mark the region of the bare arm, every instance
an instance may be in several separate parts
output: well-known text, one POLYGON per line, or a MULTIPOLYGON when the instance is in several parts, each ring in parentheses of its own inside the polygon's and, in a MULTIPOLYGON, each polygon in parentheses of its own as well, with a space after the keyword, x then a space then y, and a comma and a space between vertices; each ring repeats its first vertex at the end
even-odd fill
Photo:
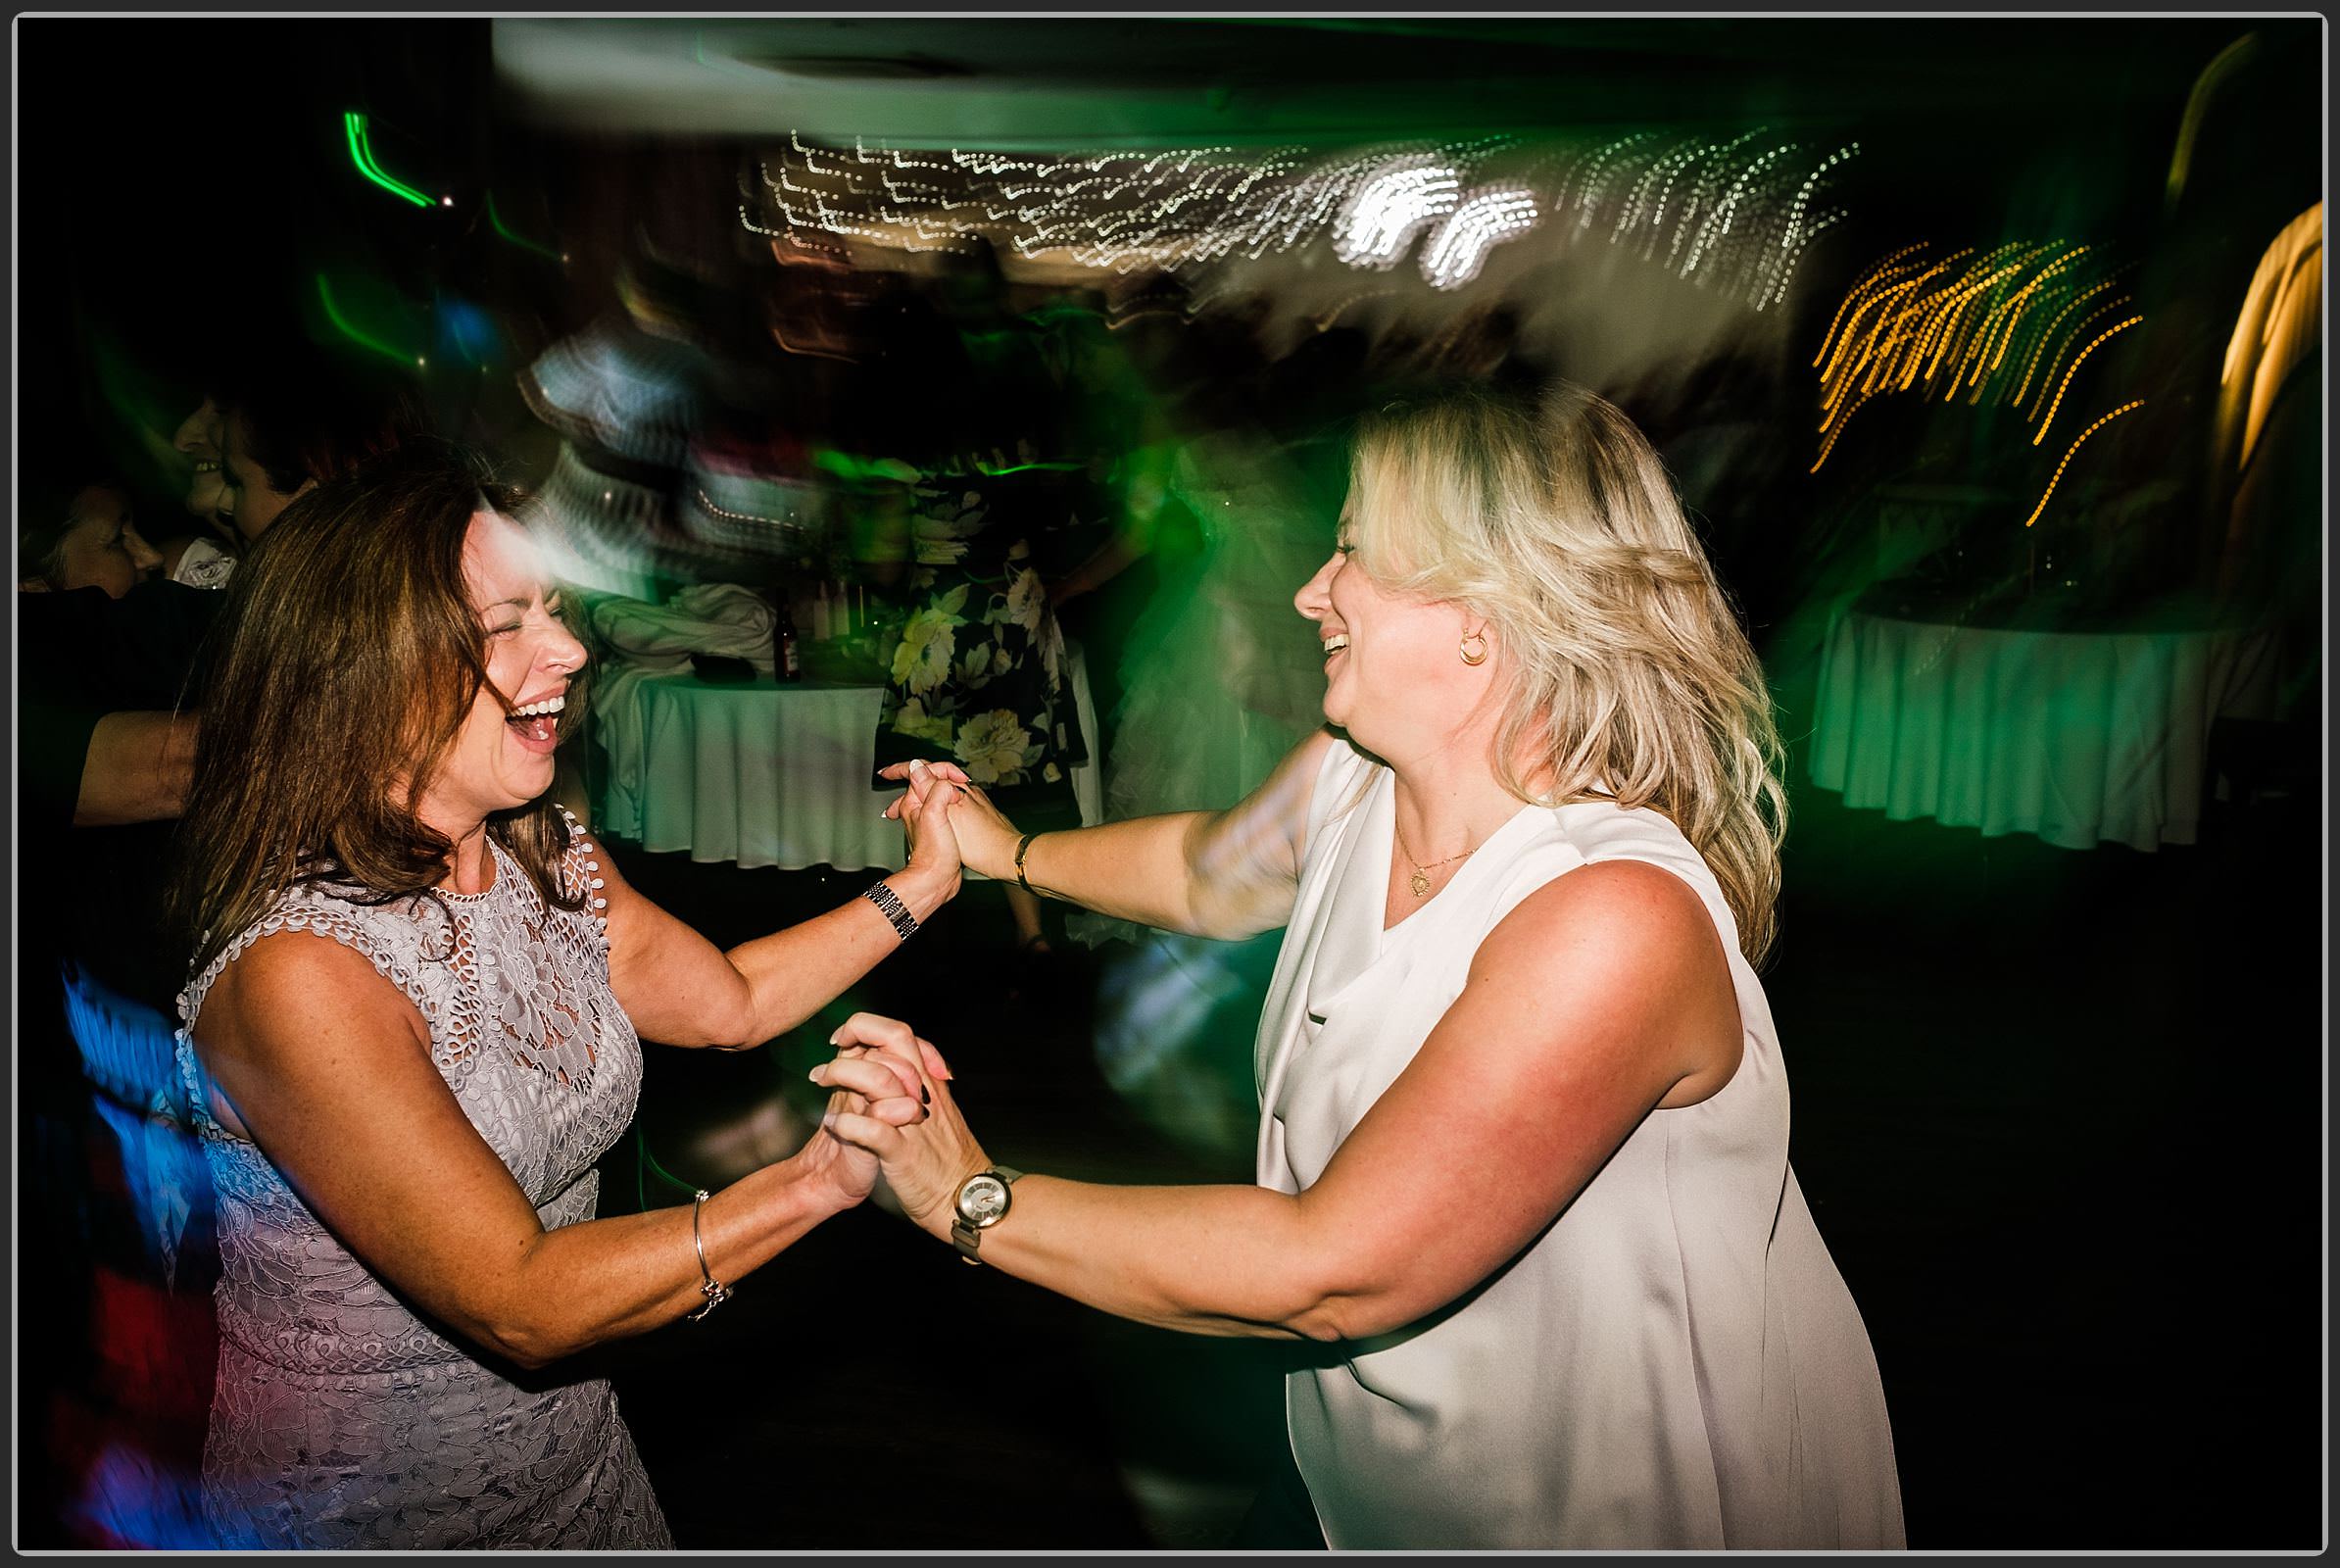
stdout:
POLYGON ((104 826, 173 819, 181 815, 191 779, 198 716, 162 711, 117 711, 102 716, 91 734, 73 818, 76 826, 104 826))
MULTIPOLYGON (((1524 901, 1481 946, 1464 990, 1401 1074, 1345 1140, 1320 1180, 1296 1197, 1247 1187, 1118 1188, 1034 1175, 1015 1184, 1011 1211, 981 1243, 983 1261, 1103 1310, 1155 1325, 1203 1334, 1343 1340, 1369 1337, 1412 1323, 1468 1291, 1535 1240, 1653 1108, 1690 1104, 1717 1091, 1736 1068, 1742 1039, 1734 996, 1717 931, 1693 892, 1662 869, 1616 861, 1568 873, 1524 901)), ((951 1199, 960 1179, 988 1164, 946 1089, 936 1088, 933 1122, 906 1132, 842 1117, 838 1131, 880 1153, 904 1209, 928 1232, 948 1238, 951 1199)))
MULTIPOLYGON (((805 1021, 903 944, 878 906, 860 895, 814 918, 724 951, 631 888, 605 854, 600 857, 608 907, 612 991, 642 1036, 675 1046, 753 1049, 805 1021)), ((958 858, 947 829, 915 843, 905 868, 881 878, 922 924, 955 894, 959 884, 958 858)), ((909 825, 916 840, 919 813, 913 808, 909 825)))
MULTIPOLYGON (((1171 813, 1039 835, 1027 849, 1023 870, 1034 890, 1109 915, 1196 936, 1235 940, 1277 928, 1289 919, 1297 888, 1310 798, 1336 737, 1321 730, 1293 749, 1247 798, 1225 810, 1171 813)), ((1015 848, 1022 835, 972 785, 949 812, 967 864, 995 879, 1015 880, 1015 848)), ((937 763, 930 772, 942 784, 961 784, 966 775, 951 763, 937 763)), ((887 776, 906 776, 906 769, 887 768, 887 776)), ((925 786, 912 783, 913 803, 925 786)))
MULTIPOLYGON (((261 939, 225 970, 207 998, 194 1043, 218 1089, 214 1105, 223 1125, 250 1138, 356 1257, 432 1316, 491 1351, 527 1367, 665 1323, 704 1303, 690 1205, 545 1230, 528 1198, 471 1124, 430 1057, 430 1040, 414 1005, 359 955, 317 934, 285 932, 261 939)), ((727 1285, 766 1261, 819 1222, 867 1195, 875 1162, 822 1132, 796 1155, 744 1177, 708 1200, 700 1218, 709 1273, 727 1285)), ((893 1061, 859 1057, 831 1064, 831 1082, 872 1098, 841 1092, 831 1102, 890 1123, 922 1115, 913 1077, 893 1061)))

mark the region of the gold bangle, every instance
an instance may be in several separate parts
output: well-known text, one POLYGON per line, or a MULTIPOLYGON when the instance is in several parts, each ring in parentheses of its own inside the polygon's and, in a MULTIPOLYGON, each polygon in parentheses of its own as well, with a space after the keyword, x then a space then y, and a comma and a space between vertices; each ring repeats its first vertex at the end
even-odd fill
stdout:
POLYGON ((1028 832, 1020 839, 1014 858, 1014 869, 1019 886, 1029 894, 1034 892, 1027 878, 1025 867, 1025 858, 1031 844, 1041 835, 1037 832, 1028 832))

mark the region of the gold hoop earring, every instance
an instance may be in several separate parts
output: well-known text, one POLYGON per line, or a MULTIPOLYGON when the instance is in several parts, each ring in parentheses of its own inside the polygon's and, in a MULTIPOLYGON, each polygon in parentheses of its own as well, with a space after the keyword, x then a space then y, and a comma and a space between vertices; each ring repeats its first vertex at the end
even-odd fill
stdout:
POLYGON ((1458 647, 1458 656, 1465 664, 1476 667, 1484 663, 1488 654, 1487 642, 1484 632, 1476 632, 1465 637, 1458 647), (1475 652, 1472 644, 1477 644, 1475 652))

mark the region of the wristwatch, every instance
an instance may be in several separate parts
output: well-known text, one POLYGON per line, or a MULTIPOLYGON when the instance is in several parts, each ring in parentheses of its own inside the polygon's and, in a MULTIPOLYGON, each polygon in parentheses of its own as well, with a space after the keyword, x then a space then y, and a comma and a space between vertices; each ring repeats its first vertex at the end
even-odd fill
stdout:
POLYGON ((998 1165, 964 1179, 953 1198, 952 1238, 965 1263, 980 1264, 979 1250, 982 1232, 1000 1221, 1009 1211, 1012 1200, 1010 1187, 1023 1173, 998 1165))

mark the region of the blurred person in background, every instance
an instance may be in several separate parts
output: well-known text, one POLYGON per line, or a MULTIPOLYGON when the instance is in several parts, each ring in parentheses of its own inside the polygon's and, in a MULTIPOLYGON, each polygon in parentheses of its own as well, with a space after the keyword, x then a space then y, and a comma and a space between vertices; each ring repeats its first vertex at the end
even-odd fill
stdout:
POLYGON ((174 433, 171 447, 189 461, 189 476, 184 498, 185 511, 208 524, 218 520, 222 487, 221 464, 225 432, 217 394, 207 389, 199 406, 186 416, 174 433))
POLYGON ((59 519, 38 521, 23 534, 20 545, 20 590, 29 592, 70 592, 86 587, 98 589, 117 601, 163 566, 163 557, 138 531, 128 491, 110 480, 86 485, 74 493, 59 519))
POLYGON ((204 525, 203 533, 173 536, 163 542, 165 574, 174 581, 208 589, 223 586, 236 562, 234 528, 219 514, 222 489, 221 465, 224 430, 216 396, 208 391, 197 409, 184 419, 173 434, 171 446, 187 463, 187 483, 183 497, 184 510, 204 525))
MULTIPOLYGON (((50 1490, 84 1544, 182 1545, 196 1529, 192 1489, 217 1352, 209 1298, 214 1262, 210 1188, 190 1127, 186 1091, 172 1062, 172 1000, 185 978, 184 950, 167 934, 163 889, 172 834, 188 786, 206 682, 199 665, 223 594, 154 575, 157 554, 138 543, 119 493, 93 486, 74 501, 81 538, 67 542, 66 562, 92 558, 90 586, 69 568, 49 593, 20 594, 19 743, 21 879, 30 916, 20 929, 20 1133, 39 1156, 27 1162, 26 1247, 73 1263, 26 1305, 28 1331, 45 1347, 28 1405, 46 1410, 59 1435, 48 1454, 63 1474, 50 1490)), ((418 417, 406 391, 303 349, 258 352, 211 404, 233 416, 222 435, 262 491, 244 514, 271 525, 294 495, 414 433, 418 417)), ((216 582, 235 558, 211 554, 216 582)))
MULTIPOLYGON (((908 313, 903 359, 928 358, 896 400, 890 456, 910 464, 918 475, 872 509, 867 553, 902 571, 881 646, 888 656, 875 746, 877 769, 915 759, 953 761, 1030 821, 1073 828, 1082 821, 1071 773, 1092 756, 1078 716, 1067 648, 1045 568, 1067 554, 1050 546, 1083 525, 1079 511, 1095 499, 1083 476, 1087 466, 1063 457, 1059 405, 1037 332, 1005 310, 1006 284, 989 248, 957 259, 939 281, 936 316, 908 313)), ((1036 959, 1051 951, 1037 898, 1011 883, 1004 889, 1021 956, 1036 959)))
MULTIPOLYGON (((204 406, 218 409, 219 483, 214 514, 246 542, 257 541, 296 498, 429 428, 430 420, 417 391, 405 378, 366 367, 332 362, 313 349, 285 347, 229 367, 207 395, 204 406)), ((189 504, 204 487, 200 461, 189 504)), ((200 407, 189 421, 202 419, 200 407)))

